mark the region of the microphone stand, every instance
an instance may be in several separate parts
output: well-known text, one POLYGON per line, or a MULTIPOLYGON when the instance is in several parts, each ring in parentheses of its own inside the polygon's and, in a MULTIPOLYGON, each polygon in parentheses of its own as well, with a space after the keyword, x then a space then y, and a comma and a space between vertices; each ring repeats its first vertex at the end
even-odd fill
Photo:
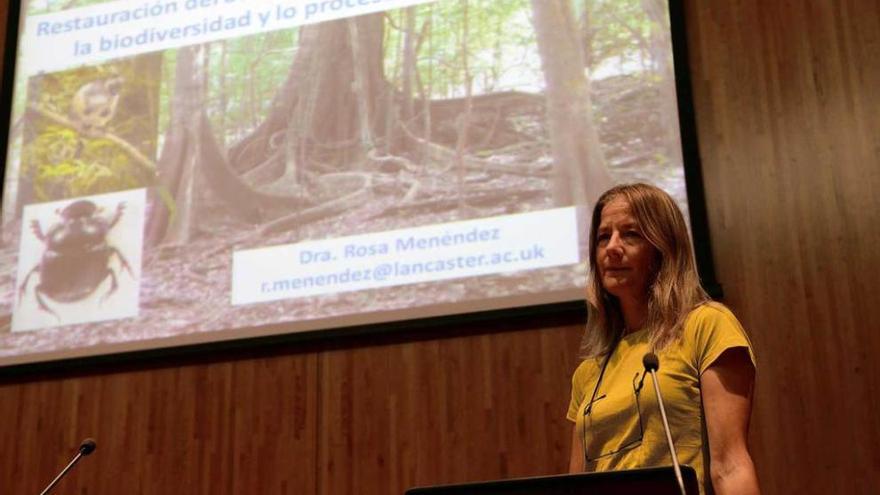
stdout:
POLYGON ((46 495, 66 474, 82 457, 90 454, 96 447, 95 441, 91 439, 85 439, 82 443, 76 455, 70 462, 56 477, 41 493, 40 495, 46 495))
POLYGON ((650 372, 652 376, 652 380, 660 409, 663 426, 672 460, 675 474, 681 495, 687 495, 684 486, 683 478, 671 435, 664 404, 656 374, 656 370, 659 369, 659 360, 654 353, 649 353, 644 356, 643 361, 646 370, 650 372))

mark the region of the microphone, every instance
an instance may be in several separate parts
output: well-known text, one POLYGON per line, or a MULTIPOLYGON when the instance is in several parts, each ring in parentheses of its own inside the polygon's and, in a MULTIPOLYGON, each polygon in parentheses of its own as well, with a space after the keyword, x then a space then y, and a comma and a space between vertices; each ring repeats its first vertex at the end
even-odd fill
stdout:
POLYGON ((79 448, 79 452, 84 456, 91 454, 96 448, 96 441, 90 438, 86 438, 81 444, 79 448))
POLYGON ((684 486, 683 478, 671 435, 664 404, 658 382, 656 372, 659 368, 659 358, 652 352, 647 352, 643 358, 643 362, 646 372, 651 374, 660 411, 663 425, 667 440, 668 446, 670 452, 677 481, 681 495, 687 495, 684 486))
POLYGON ((46 495, 67 473, 82 457, 91 454, 96 448, 96 441, 90 438, 86 438, 81 444, 76 455, 72 460, 41 493, 40 495, 46 495))

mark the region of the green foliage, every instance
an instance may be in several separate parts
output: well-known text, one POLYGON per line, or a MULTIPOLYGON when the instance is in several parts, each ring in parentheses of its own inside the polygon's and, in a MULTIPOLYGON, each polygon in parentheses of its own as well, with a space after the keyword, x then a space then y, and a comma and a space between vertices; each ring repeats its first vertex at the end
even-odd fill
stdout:
POLYGON ((116 145, 104 139, 97 139, 82 143, 75 131, 56 125, 47 125, 41 133, 25 147, 26 159, 23 164, 23 175, 32 178, 34 196, 39 202, 62 198, 90 195, 102 192, 130 189, 139 186, 132 174, 128 173, 129 159, 116 145))
POLYGON ((208 53, 208 99, 206 109, 213 128, 227 143, 235 141, 251 131, 265 118, 271 107, 274 97, 286 78, 295 56, 299 29, 288 29, 215 42, 210 45, 208 53))
POLYGON ((81 134, 72 117, 74 96, 81 87, 91 82, 113 77, 122 77, 124 81, 117 110, 106 131, 127 142, 149 157, 154 153, 156 140, 155 113, 155 82, 143 79, 142 74, 154 72, 158 64, 149 62, 150 54, 123 62, 36 76, 28 82, 28 104, 39 111, 30 112, 25 124, 21 171, 24 187, 30 187, 36 200, 44 201, 116 191, 149 185, 130 155, 111 139, 81 134), (61 125, 66 120, 69 125, 61 125))
POLYGON ((650 19, 645 10, 646 3, 654 2, 659 9, 666 10, 666 0, 574 0, 573 4, 578 27, 589 67, 594 69, 613 58, 623 59, 636 57, 644 61, 650 60, 649 45, 653 30, 668 31, 668 22, 662 26, 658 26, 650 19))
POLYGON ((157 132, 159 136, 164 136, 170 126, 171 115, 170 108, 170 104, 172 97, 178 50, 165 50, 162 54, 162 61, 163 73, 159 87, 159 101, 158 128, 157 132))
MULTIPOLYGON (((417 38, 416 72, 412 90, 415 97, 444 98, 465 96, 469 81, 474 95, 507 90, 538 92, 545 86, 532 18, 531 0, 440 0, 435 2, 385 12, 385 78, 399 90, 404 85, 403 48, 407 35, 417 38), (413 33, 407 33, 407 15, 410 10, 415 13, 413 33)), ((207 47, 206 110, 216 135, 225 146, 237 141, 255 129, 266 117, 277 93, 286 79, 297 53, 300 27, 211 42, 207 47)), ((575 34, 580 37, 592 68, 614 58, 649 60, 647 41, 656 27, 644 12, 644 3, 663 0, 571 0, 575 34)), ((168 129, 171 109, 167 108, 172 96, 176 50, 166 50, 163 64, 165 73, 160 95, 162 113, 159 126, 162 134, 168 129)), ((648 66, 639 71, 648 74, 648 66)))
MULTIPOLYGON (((423 91, 430 97, 447 97, 464 96, 468 79, 472 82, 472 92, 476 94, 509 89, 536 89, 543 86, 543 82, 534 31, 531 21, 531 3, 527 0, 447 0, 416 7, 415 36, 425 36, 418 40, 417 68, 423 91)), ((402 78, 402 49, 406 32, 406 9, 389 12, 386 47, 386 70, 390 79, 400 88, 402 78)))
POLYGON ((56 12, 73 8, 99 4, 106 3, 114 0, 80 0, 71 2, 70 0, 30 0, 27 4, 28 10, 27 15, 29 16, 56 12))

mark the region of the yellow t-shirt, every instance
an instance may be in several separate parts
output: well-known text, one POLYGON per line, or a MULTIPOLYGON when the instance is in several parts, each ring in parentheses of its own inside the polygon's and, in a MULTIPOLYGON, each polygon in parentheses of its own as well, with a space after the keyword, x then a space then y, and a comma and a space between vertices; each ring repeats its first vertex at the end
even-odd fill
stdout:
MULTIPOLYGON (((651 376, 647 376, 639 390, 644 370, 642 358, 651 348, 648 331, 637 331, 624 336, 611 357, 585 424, 584 414, 600 372, 604 356, 585 360, 577 368, 572 379, 572 398, 566 418, 576 423, 578 435, 588 454, 587 471, 605 471, 672 465, 651 376)), ((705 304, 693 310, 686 319, 681 340, 656 353, 659 359, 658 379, 679 463, 692 466, 697 474, 701 493, 705 493, 705 466, 709 460, 700 390, 700 375, 727 349, 746 346, 754 366, 755 360, 747 335, 734 315, 723 305, 714 302, 705 304)))

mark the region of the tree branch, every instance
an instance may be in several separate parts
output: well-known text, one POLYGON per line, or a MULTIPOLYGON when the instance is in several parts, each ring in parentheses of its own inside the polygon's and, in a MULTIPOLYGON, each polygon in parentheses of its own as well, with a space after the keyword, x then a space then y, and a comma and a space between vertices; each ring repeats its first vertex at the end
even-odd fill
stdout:
MULTIPOLYGON (((133 159, 134 162, 144 171, 148 173, 150 178, 155 178, 157 174, 157 168, 156 164, 128 142, 116 135, 108 132, 97 131, 89 134, 89 138, 94 138, 107 139, 118 146, 133 159)), ((80 133, 79 129, 74 123, 64 116, 47 109, 41 108, 34 104, 28 104, 28 110, 34 112, 47 119, 59 125, 73 129, 80 133)))

